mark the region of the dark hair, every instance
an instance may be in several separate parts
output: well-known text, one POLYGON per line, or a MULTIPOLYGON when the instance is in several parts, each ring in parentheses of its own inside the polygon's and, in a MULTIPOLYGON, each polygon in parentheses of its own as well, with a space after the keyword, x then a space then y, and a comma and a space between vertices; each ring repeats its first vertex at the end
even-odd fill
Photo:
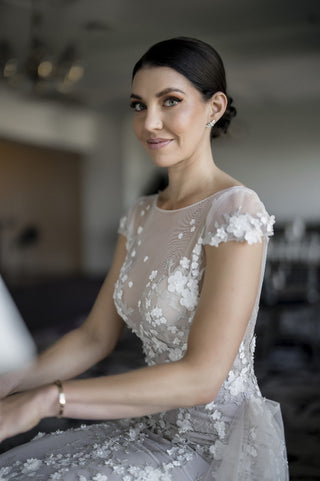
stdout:
POLYGON ((186 37, 178 37, 162 41, 152 46, 140 59, 135 65, 133 69, 132 80, 139 69, 149 66, 164 66, 172 68, 185 77, 194 85, 196 89, 202 93, 204 100, 209 100, 215 92, 222 91, 227 97, 228 101, 226 110, 223 115, 211 130, 211 137, 217 137, 222 132, 226 133, 232 119, 236 114, 236 109, 231 105, 233 100, 228 95, 226 91, 226 79, 224 66, 220 56, 213 47, 206 43, 197 39, 186 37))

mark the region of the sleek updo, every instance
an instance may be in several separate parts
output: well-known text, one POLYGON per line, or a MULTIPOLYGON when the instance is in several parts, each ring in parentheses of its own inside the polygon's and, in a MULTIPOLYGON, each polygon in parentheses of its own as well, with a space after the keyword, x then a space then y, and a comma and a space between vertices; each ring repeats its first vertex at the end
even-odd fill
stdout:
POLYGON ((226 89, 226 78, 224 66, 220 56, 213 47, 206 43, 197 39, 186 37, 178 37, 162 41, 152 46, 140 59, 135 65, 133 69, 132 80, 139 69, 149 66, 163 66, 172 68, 187 78, 202 95, 205 101, 209 100, 217 91, 223 92, 227 97, 227 108, 223 115, 211 130, 211 138, 218 137, 222 132, 226 133, 232 119, 236 114, 236 109, 232 105, 232 98, 228 96, 226 89))

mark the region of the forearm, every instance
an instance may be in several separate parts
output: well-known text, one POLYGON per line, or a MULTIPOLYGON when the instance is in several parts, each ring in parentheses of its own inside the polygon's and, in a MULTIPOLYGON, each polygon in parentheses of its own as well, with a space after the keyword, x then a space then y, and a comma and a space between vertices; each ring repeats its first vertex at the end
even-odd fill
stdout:
POLYGON ((183 360, 179 362, 144 368, 124 374, 81 380, 74 380, 63 383, 67 402, 63 413, 67 417, 82 419, 110 419, 128 417, 142 416, 180 407, 187 407, 203 403, 212 399, 212 387, 209 395, 199 372, 183 360))
POLYGON ((64 336, 53 345, 37 357, 35 361, 24 369, 11 373, 10 374, 12 385, 11 392, 15 392, 30 389, 47 384, 58 378, 63 380, 72 378, 82 373, 103 358, 108 353, 97 343, 89 338, 81 327, 70 332, 64 336))
MULTIPOLYGON (((63 383, 66 399, 63 416, 81 419, 110 419, 142 416, 189 405, 200 404, 200 397, 194 396, 198 389, 195 373, 183 361, 159 366, 148 367, 121 375, 81 380, 67 381, 63 383)), ((0 442, 6 438, 30 429, 46 417, 57 416, 60 412, 58 387, 53 383, 7 397, 0 401, 0 442)))
MULTIPOLYGON (((64 416, 75 419, 94 420, 107 420, 139 417, 158 413, 172 409, 172 408, 168 403, 168 406, 144 405, 114 404, 116 405, 108 404, 96 404, 74 403, 72 406, 70 405, 65 409, 64 416)), ((57 408, 55 404, 54 409, 54 413, 56 413, 57 408)))

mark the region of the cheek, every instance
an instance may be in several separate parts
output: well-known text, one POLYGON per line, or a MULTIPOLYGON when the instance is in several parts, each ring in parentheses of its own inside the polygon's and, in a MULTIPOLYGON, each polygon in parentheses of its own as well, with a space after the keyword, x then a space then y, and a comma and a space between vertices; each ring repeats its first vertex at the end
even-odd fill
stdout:
POLYGON ((184 134, 193 135, 198 129, 198 127, 201 127, 203 120, 203 112, 199 109, 195 108, 192 104, 191 106, 186 106, 178 111, 172 115, 171 121, 175 128, 177 134, 184 134))

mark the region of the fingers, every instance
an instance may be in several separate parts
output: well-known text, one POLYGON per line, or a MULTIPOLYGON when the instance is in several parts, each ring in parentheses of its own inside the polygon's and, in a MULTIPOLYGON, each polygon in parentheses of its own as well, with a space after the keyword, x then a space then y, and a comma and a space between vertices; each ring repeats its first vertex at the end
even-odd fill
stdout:
POLYGON ((37 425, 41 419, 36 393, 27 393, 17 394, 7 397, 0 402, 0 442, 7 438, 23 432, 27 431, 37 425))

